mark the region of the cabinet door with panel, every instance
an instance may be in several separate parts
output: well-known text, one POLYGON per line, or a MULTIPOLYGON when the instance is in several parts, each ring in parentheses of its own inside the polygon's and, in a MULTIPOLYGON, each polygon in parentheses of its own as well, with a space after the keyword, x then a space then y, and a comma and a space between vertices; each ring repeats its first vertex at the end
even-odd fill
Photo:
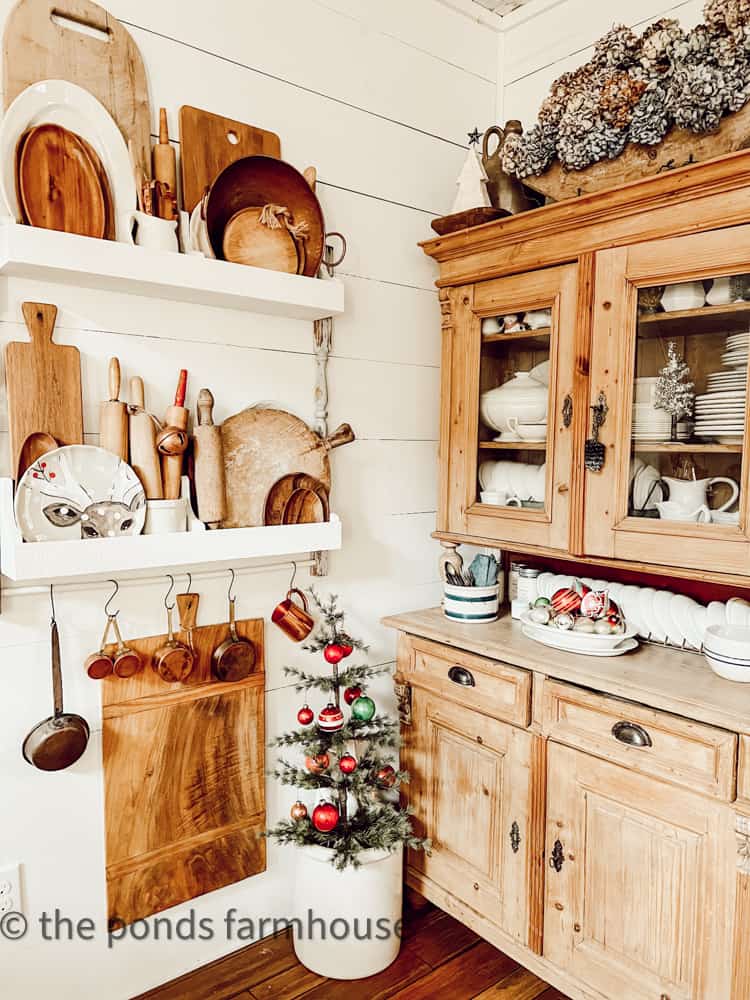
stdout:
POLYGON ((732 810, 726 805, 551 742, 548 757, 547 868, 544 934, 544 957, 604 995, 622 1000, 721 1000, 730 996, 732 917, 734 906, 735 856, 732 810))
POLYGON ((444 334, 442 366, 441 489, 438 531, 508 542, 569 549, 573 500, 573 412, 576 390, 577 266, 569 265, 452 289, 442 293, 444 334))
POLYGON ((415 831, 432 840, 432 853, 410 852, 409 865, 524 943, 534 947, 534 928, 540 921, 532 917, 530 905, 531 872, 537 859, 531 812, 532 784, 532 758, 536 738, 527 732, 414 687, 411 693, 411 725, 406 729, 403 762, 411 777, 406 794, 413 810, 415 831))
POLYGON ((600 437, 607 451, 603 470, 585 474, 585 552, 590 555, 730 573, 750 574, 750 510, 748 506, 747 383, 750 336, 750 226, 742 227, 639 244, 597 253, 590 392, 592 405, 605 398, 608 410, 600 437), (674 374, 660 393, 659 374, 671 361, 674 374))

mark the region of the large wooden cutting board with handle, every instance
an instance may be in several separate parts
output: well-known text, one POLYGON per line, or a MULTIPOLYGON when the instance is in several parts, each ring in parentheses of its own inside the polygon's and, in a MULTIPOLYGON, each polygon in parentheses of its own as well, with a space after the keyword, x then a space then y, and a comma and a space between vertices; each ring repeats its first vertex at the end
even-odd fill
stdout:
POLYGON ((19 0, 8 17, 5 28, 3 46, 3 96, 5 109, 24 89, 41 80, 60 79, 74 83, 92 93, 104 106, 116 122, 126 141, 133 139, 137 161, 149 177, 151 158, 150 148, 151 114, 146 73, 140 52, 132 37, 120 22, 101 6, 88 0, 19 0))
POLYGON ((28 435, 41 432, 51 435, 60 446, 83 443, 83 421, 80 355, 77 347, 56 345, 52 339, 57 312, 56 306, 42 303, 24 302, 22 309, 31 342, 10 342, 5 349, 6 383, 8 400, 11 458, 11 469, 17 469, 21 450, 28 435))
MULTIPOLYGON (((230 683, 216 680, 211 673, 211 653, 228 635, 227 623, 194 628, 191 635, 197 662, 186 683, 167 684, 153 671, 149 660, 167 636, 125 640, 144 660, 144 670, 128 679, 109 676, 102 683, 103 751, 108 911, 110 921, 127 924, 265 870, 266 842, 260 835, 265 827, 265 760, 263 619, 238 620, 237 634, 253 642, 256 653, 255 670, 244 680, 230 683)), ((188 642, 188 633, 179 633, 180 640, 188 642)))
POLYGON ((276 158, 282 157, 280 139, 277 134, 240 122, 189 106, 183 106, 180 110, 180 147, 183 203, 186 211, 191 212, 202 197, 205 190, 226 167, 237 160, 252 155, 264 155, 276 158))
POLYGON ((316 433, 302 420, 289 412, 264 406, 254 406, 226 419, 222 425, 222 436, 226 486, 227 514, 221 525, 226 528, 260 526, 265 524, 266 501, 274 485, 283 477, 300 473, 313 477, 330 491, 331 477, 329 454, 330 449, 354 441, 354 434, 349 424, 343 424, 325 440, 316 433))

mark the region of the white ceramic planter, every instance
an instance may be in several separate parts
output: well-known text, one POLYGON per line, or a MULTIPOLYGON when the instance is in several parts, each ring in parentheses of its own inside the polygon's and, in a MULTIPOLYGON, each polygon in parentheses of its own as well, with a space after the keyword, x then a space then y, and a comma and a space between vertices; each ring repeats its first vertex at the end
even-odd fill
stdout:
POLYGON ((368 851, 363 854, 361 868, 348 867, 340 872, 332 868, 330 850, 313 846, 298 848, 294 897, 294 950, 300 962, 313 972, 331 979, 352 980, 374 975, 388 967, 398 956, 401 944, 400 923, 402 915, 403 875, 403 849, 400 845, 392 854, 384 851, 368 851))
POLYGON ((499 613, 499 596, 500 584, 484 587, 468 587, 452 585, 445 581, 443 607, 445 616, 451 620, 466 624, 487 624, 497 620, 499 613))

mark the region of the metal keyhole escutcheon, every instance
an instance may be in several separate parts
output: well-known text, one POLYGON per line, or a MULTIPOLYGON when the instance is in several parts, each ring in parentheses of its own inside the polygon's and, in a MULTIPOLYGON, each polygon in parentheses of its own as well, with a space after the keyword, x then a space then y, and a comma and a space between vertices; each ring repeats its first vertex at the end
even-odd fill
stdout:
POLYGON ((564 850, 561 842, 558 838, 555 843, 553 849, 552 854, 549 861, 550 867, 559 873, 562 869, 564 861, 564 850))

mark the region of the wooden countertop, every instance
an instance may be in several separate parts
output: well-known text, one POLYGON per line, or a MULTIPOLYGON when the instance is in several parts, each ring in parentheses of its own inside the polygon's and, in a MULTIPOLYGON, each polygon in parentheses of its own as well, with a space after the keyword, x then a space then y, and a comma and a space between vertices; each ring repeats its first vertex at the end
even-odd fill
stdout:
POLYGON ((447 620, 440 607, 391 616, 382 620, 385 626, 534 671, 545 675, 740 733, 750 734, 750 685, 726 681, 714 674, 701 655, 642 644, 637 650, 619 657, 604 658, 573 654, 548 647, 524 636, 519 623, 511 619, 510 613, 491 625, 461 625, 447 620))

